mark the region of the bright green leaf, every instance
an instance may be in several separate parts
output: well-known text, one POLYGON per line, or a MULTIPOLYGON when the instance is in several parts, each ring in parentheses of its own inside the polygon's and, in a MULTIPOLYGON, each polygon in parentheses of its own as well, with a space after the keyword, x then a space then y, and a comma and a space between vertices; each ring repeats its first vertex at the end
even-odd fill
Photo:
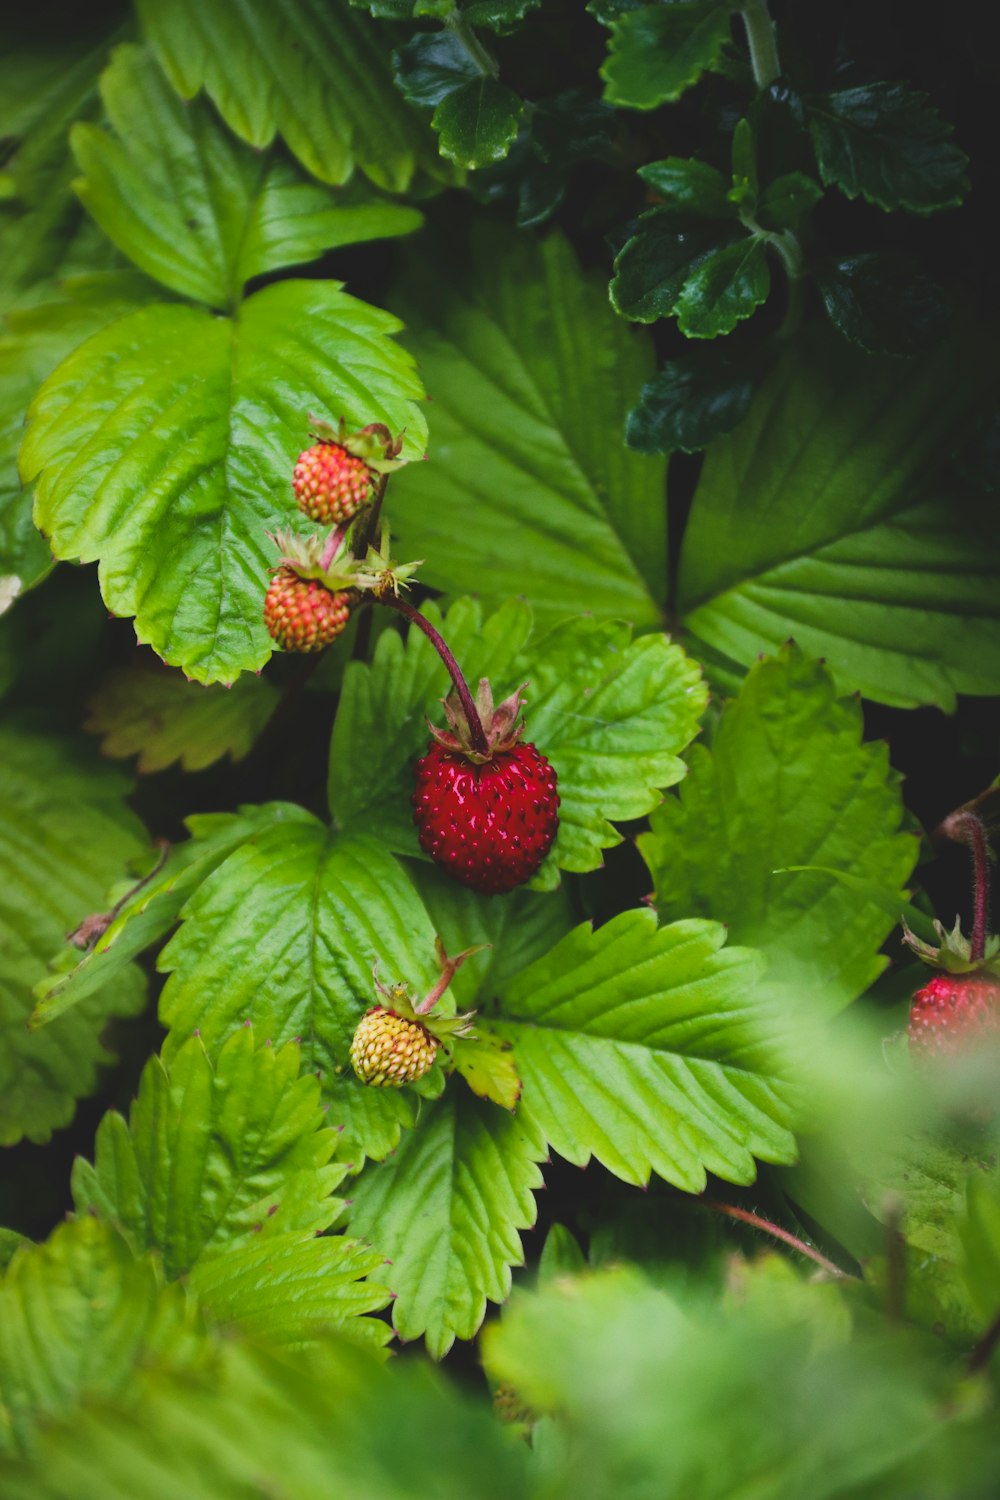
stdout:
POLYGON ((400 325, 390 315, 347 296, 336 282, 290 280, 258 292, 243 304, 235 321, 188 307, 158 305, 144 309, 90 340, 51 375, 32 404, 20 463, 26 482, 36 482, 36 518, 58 557, 100 561, 101 592, 114 613, 136 617, 136 636, 199 681, 233 680, 241 670, 261 667, 272 651, 261 609, 273 553, 264 533, 296 514, 289 475, 304 441, 310 412, 344 418, 350 426, 383 420, 394 432, 406 426, 410 452, 422 452, 426 427, 414 400, 422 394, 408 356, 390 341, 400 325))
POLYGON ((319 1075, 331 1124, 343 1130, 345 1154, 383 1156, 394 1147, 402 1127, 412 1122, 416 1101, 411 1091, 367 1088, 354 1076, 349 1063, 350 1044, 361 1014, 377 1000, 371 969, 377 961, 383 983, 409 982, 420 995, 429 992, 438 976, 432 925, 415 891, 397 862, 373 838, 336 836, 315 819, 272 829, 236 851, 201 885, 186 906, 181 927, 159 958, 160 967, 171 974, 161 998, 161 1018, 171 1030, 163 1051, 168 1064, 195 1029, 212 1051, 240 1024, 249 1019, 257 1036, 278 1045, 299 1038, 303 1068, 319 1075))
POLYGON ((763 240, 754 236, 747 236, 739 242, 706 257, 689 275, 675 304, 678 328, 687 337, 712 338, 732 332, 738 322, 751 316, 758 306, 766 300, 770 287, 770 278, 763 240))
POLYGON ((679 572, 679 605, 692 634, 744 666, 793 636, 808 654, 825 657, 840 685, 891 704, 954 706, 956 693, 993 693, 1000 682, 1000 603, 995 586, 1000 550, 995 519, 986 503, 941 470, 989 377, 982 346, 958 340, 910 366, 861 356, 819 337, 799 351, 790 351, 755 399, 748 416, 732 436, 717 441, 708 451, 684 541, 679 572))
POLYGON ((182 102, 147 50, 129 44, 117 49, 101 80, 102 99, 113 134, 90 124, 77 124, 70 139, 82 176, 75 185, 79 197, 109 238, 140 268, 176 292, 221 309, 235 303, 246 281, 284 266, 314 260, 326 249, 355 240, 413 230, 422 222, 418 212, 391 204, 359 203, 339 207, 330 191, 311 183, 273 152, 263 155, 233 140, 206 101, 182 102))
POLYGON ((433 171, 437 157, 426 129, 393 87, 384 40, 377 27, 340 0, 285 0, 279 9, 267 0, 246 0, 238 9, 213 7, 209 15, 200 0, 138 0, 137 9, 147 36, 175 88, 187 100, 204 88, 232 130, 255 148, 267 147, 279 132, 305 167, 322 181, 338 185, 347 180, 355 165, 379 186, 395 192, 406 191, 418 167, 433 171))
POLYGON ((983 1321, 984 1331, 1000 1313, 1000 1284, 997 1277, 1000 1272, 1000 1187, 995 1171, 989 1176, 973 1175, 968 1178, 965 1216, 957 1225, 962 1254, 961 1269, 970 1295, 983 1321))
POLYGON ((472 1037, 456 1037, 451 1044, 451 1066, 465 1081, 474 1094, 513 1112, 520 1098, 521 1084, 510 1043, 495 1037, 480 1023, 472 1037))
POLYGON ((762 950, 769 960, 768 983, 780 985, 786 1007, 828 1011, 842 1007, 867 989, 887 964, 878 949, 898 922, 906 899, 904 889, 918 854, 917 840, 900 831, 903 811, 898 775, 890 769, 885 743, 864 744, 861 708, 854 699, 839 699, 829 672, 788 647, 776 658, 753 666, 738 697, 724 708, 710 751, 698 745, 689 754, 691 770, 678 796, 667 799, 651 817, 652 832, 640 836, 639 847, 653 875, 658 911, 667 922, 689 914, 725 922, 732 941, 762 950), (819 872, 777 873, 789 866, 828 866, 871 881, 899 903, 894 916, 856 887, 819 872))
POLYGON ((807 96, 802 103, 823 183, 838 186, 849 199, 860 196, 886 210, 901 208, 925 215, 960 205, 969 186, 965 173, 969 158, 951 141, 952 128, 928 103, 926 94, 900 83, 880 82, 823 94, 807 96))
MULTIPOLYGON (((51 567, 51 552, 32 522, 30 490, 23 488, 17 470, 17 454, 23 435, 26 409, 41 383, 69 353, 93 333, 149 300, 155 289, 142 277, 129 273, 106 273, 69 280, 53 299, 31 308, 8 314, 0 339, 0 585, 12 599, 42 579, 51 567)), ((0 599, 0 615, 6 605, 0 599)))
POLYGON ((484 27, 502 34, 512 31, 528 12, 540 7, 542 0, 469 0, 462 8, 463 19, 471 26, 484 27))
POLYGON ((404 1340, 426 1335, 428 1349, 436 1358, 445 1355, 455 1337, 470 1339, 480 1327, 488 1301, 503 1302, 510 1291, 510 1267, 524 1262, 519 1232, 535 1222, 534 1190, 543 1183, 537 1164, 545 1155, 545 1145, 536 1128, 520 1114, 513 1116, 489 1101, 478 1100, 462 1085, 451 1083, 443 1097, 426 1108, 418 1129, 407 1135, 390 1161, 368 1166, 355 1184, 350 1217, 351 1232, 368 1236, 392 1261, 384 1274, 395 1294, 393 1324, 404 1340))
POLYGON ((489 1022, 494 1031, 512 1042, 524 1088, 518 1118, 530 1117, 559 1154, 580 1167, 593 1157, 626 1181, 644 1183, 652 1170, 689 1193, 704 1191, 707 1170, 731 1182, 752 1183, 756 1170, 754 1156, 779 1163, 794 1160, 788 1064, 776 1016, 753 988, 763 966, 757 953, 723 946, 725 934, 719 925, 691 919, 658 929, 653 912, 634 910, 620 914, 595 932, 583 924, 507 985, 489 1022))
POLYGON ((653 372, 650 347, 609 317, 602 277, 584 276, 566 242, 557 235, 535 244, 529 237, 501 235, 493 224, 488 239, 478 237, 472 271, 443 275, 439 267, 415 279, 402 303, 413 331, 410 340, 432 399, 429 463, 411 465, 393 480, 391 509, 406 555, 428 559, 420 575, 429 585, 453 593, 475 593, 490 603, 521 594, 552 621, 585 607, 598 616, 624 618, 643 626, 658 624, 666 580, 665 465, 626 452, 619 436, 631 394, 653 372))
POLYGON ((672 4, 646 5, 628 11, 610 22, 612 34, 608 58, 600 72, 606 83, 604 98, 611 104, 649 110, 676 99, 718 63, 730 36, 730 17, 733 6, 723 0, 672 0, 672 4))
POLYGON ((44 1421, 67 1414, 81 1399, 126 1394, 140 1362, 167 1351, 177 1360, 196 1348, 196 1332, 181 1295, 162 1290, 162 1277, 151 1258, 136 1260, 116 1232, 91 1217, 60 1225, 46 1244, 21 1248, 0 1284, 0 1450, 31 1451, 40 1442, 35 1429, 44 1421))
POLYGON ((137 955, 161 938, 173 925, 187 898, 230 852, 265 827, 283 822, 309 820, 308 812, 292 804, 275 804, 244 808, 237 814, 204 815, 187 820, 193 837, 169 851, 168 857, 137 890, 134 881, 104 900, 108 911, 122 903, 105 931, 81 959, 77 947, 62 950, 53 961, 54 973, 35 986, 39 999, 31 1018, 31 1026, 43 1026, 97 991, 137 955))
POLYGON ((518 125, 524 102, 512 90, 488 74, 468 82, 446 95, 436 109, 431 123, 438 136, 441 155, 463 167, 474 169, 485 167, 504 158, 517 135, 518 125))
MULTIPOLYGON (((706 693, 699 673, 680 649, 658 634, 631 641, 628 627, 591 619, 571 620, 539 637, 530 636, 530 612, 513 601, 483 623, 480 609, 470 601, 458 601, 447 616, 446 635, 469 680, 490 676, 497 698, 530 680, 525 717, 528 738, 550 761, 558 774, 560 824, 556 842, 537 879, 554 886, 557 868, 582 872, 600 865, 602 850, 622 840, 610 823, 644 816, 659 800, 658 789, 674 784, 685 772, 678 756, 696 732, 706 693)), ((354 662, 348 670, 331 746, 329 798, 336 819, 375 832, 400 854, 417 852, 408 794, 412 787, 412 761, 428 742, 424 715, 440 718, 437 702, 449 686, 442 666, 426 637, 413 630, 406 644, 389 632, 380 639, 372 667, 354 662)))
POLYGON ((72 1186, 78 1211, 110 1219, 122 1232, 136 1253, 157 1249, 170 1279, 188 1273, 196 1264, 262 1238, 302 1229, 315 1233, 330 1227, 343 1205, 331 1195, 347 1169, 332 1161, 338 1134, 327 1126, 315 1077, 300 1077, 300 1045, 256 1046, 252 1028, 246 1025, 231 1035, 212 1063, 198 1035, 175 1050, 169 1066, 154 1055, 145 1068, 128 1124, 116 1111, 106 1114, 98 1130, 94 1166, 77 1158, 72 1186))
POLYGON ((115 668, 103 678, 88 705, 89 715, 84 728, 102 736, 102 754, 121 759, 138 753, 137 770, 144 773, 159 771, 179 760, 184 771, 200 770, 227 755, 237 761, 246 755, 271 715, 279 698, 272 684, 245 674, 228 689, 219 685, 208 687, 186 682, 180 673, 143 667, 115 668))
POLYGON ((145 979, 136 968, 130 966, 43 1034, 26 1029, 33 1002, 31 989, 49 957, 65 942, 65 933, 98 906, 113 875, 144 847, 143 827, 123 803, 130 783, 70 741, 27 732, 11 723, 0 731, 0 754, 4 794, 0 802, 0 1144, 13 1144, 23 1137, 42 1143, 72 1119, 76 1100, 94 1090, 98 1065, 111 1060, 100 1039, 110 1017, 134 1014, 145 1002, 145 979))

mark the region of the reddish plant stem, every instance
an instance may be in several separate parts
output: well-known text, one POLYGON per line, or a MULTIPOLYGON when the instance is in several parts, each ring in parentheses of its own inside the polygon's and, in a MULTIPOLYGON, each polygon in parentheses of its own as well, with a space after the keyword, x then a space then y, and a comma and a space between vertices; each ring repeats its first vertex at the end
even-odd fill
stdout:
POLYGON ((969 844, 973 859, 974 899, 973 924, 970 947, 970 958, 974 963, 984 958, 990 901, 989 854, 985 826, 980 818, 967 811, 955 819, 953 827, 955 835, 969 844))
POLYGON ((803 1240, 777 1225, 747 1210, 717 1200, 699 1199, 703 1206, 748 1224, 767 1233, 798 1251, 802 1255, 812 1260, 830 1274, 839 1279, 844 1279, 847 1274, 821 1253, 803 1240))
POLYGON ((457 692, 469 725, 472 749, 484 757, 489 757, 489 748, 484 729, 473 699, 463 675, 452 653, 440 633, 410 604, 389 592, 379 598, 378 602, 394 609, 426 635, 439 655, 451 678, 457 692))
POLYGON ((441 965, 441 974, 438 981, 430 993, 414 1008, 415 1014, 427 1014, 433 1010, 437 1002, 448 988, 456 972, 469 957, 492 945, 482 944, 463 951, 453 958, 449 958, 442 945, 438 948, 441 965))

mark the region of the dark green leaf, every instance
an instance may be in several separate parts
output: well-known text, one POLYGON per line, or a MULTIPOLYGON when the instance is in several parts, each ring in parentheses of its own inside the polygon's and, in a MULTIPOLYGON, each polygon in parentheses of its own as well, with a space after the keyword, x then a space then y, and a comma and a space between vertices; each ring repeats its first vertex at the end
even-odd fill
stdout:
POLYGON ((626 430, 626 441, 630 447, 642 452, 698 451, 716 437, 734 430, 749 408, 755 385, 754 372, 748 365, 719 356, 713 351, 710 357, 702 357, 698 351, 693 351, 682 361, 668 361, 651 381, 642 388, 637 405, 629 415, 626 430))
POLYGON ((141 774, 161 770, 179 760, 183 770, 200 770, 227 755, 234 761, 245 757, 279 701, 277 691, 270 683, 247 673, 228 689, 219 685, 207 688, 186 681, 181 673, 146 666, 117 668, 104 677, 88 703, 87 731, 101 735, 103 755, 121 759, 138 753, 137 769, 141 774))
POLYGON ((735 206, 729 198, 726 180, 716 168, 695 159, 671 157, 640 168, 638 175, 666 201, 665 206, 686 212, 713 218, 735 218, 737 211, 735 206))
POLYGON ((762 228, 775 232, 796 229, 802 220, 823 196, 823 189, 803 172, 791 172, 771 182, 758 199, 755 217, 762 228))
POLYGON ((261 611, 274 552, 265 532, 297 515, 289 475, 306 437, 310 412, 359 426, 376 419, 406 432, 411 454, 422 453, 426 425, 413 399, 421 394, 411 359, 392 342, 398 320, 343 293, 336 281, 289 280, 261 290, 240 306, 238 319, 220 318, 193 307, 154 304, 95 336, 60 365, 33 401, 21 459, 23 478, 36 484, 36 518, 58 557, 100 561, 103 596, 114 613, 136 617, 137 637, 199 682, 232 681, 241 670, 261 667, 273 650, 261 611))
POLYGON ((583 88, 575 88, 538 102, 531 121, 533 147, 543 161, 564 165, 606 150, 612 143, 617 126, 615 110, 583 88))
POLYGON ((431 586, 452 594, 477 593, 489 605, 524 594, 537 614, 552 623, 579 610, 581 599, 597 617, 625 618, 642 626, 659 624, 666 577, 665 465, 628 453, 618 439, 631 395, 653 371, 650 345, 608 314, 606 284, 599 271, 585 276, 565 239, 555 234, 541 241, 500 231, 496 223, 475 238, 463 264, 424 266, 399 298, 430 395, 430 462, 411 465, 392 481, 392 517, 409 555, 428 559, 420 576, 431 586))
POLYGON ((468 0, 461 12, 463 20, 469 25, 486 28, 504 35, 515 29, 529 11, 539 8, 543 0, 468 0))
POLYGON ((680 607, 692 634, 743 666, 794 637, 808 654, 825 657, 843 688, 858 688, 877 701, 906 705, 934 703, 951 710, 957 692, 993 693, 1000 684, 1000 607, 995 582, 1000 553, 996 508, 942 471, 962 429, 972 424, 992 367, 984 342, 955 339, 930 356, 906 366, 861 355, 818 331, 801 351, 790 351, 754 399, 749 414, 731 437, 718 440, 708 451, 686 532, 679 573, 680 607))
POLYGON ((479 70, 469 53, 455 33, 446 29, 431 33, 418 33, 392 56, 395 82, 409 103, 420 106, 435 107, 450 93, 465 83, 480 76, 479 70))
POLYGON ((224 6, 206 17, 201 0, 138 0, 137 9, 145 32, 174 87, 187 100, 204 88, 232 130, 255 148, 267 147, 279 132, 306 169, 321 180, 338 186, 348 179, 356 165, 379 186, 394 192, 405 191, 418 168, 440 172, 430 135, 393 86, 384 36, 376 25, 339 0, 286 0, 277 8, 268 0, 243 0, 238 10, 224 6))
POLYGON ((867 252, 816 270, 815 277, 827 313, 841 333, 868 352, 895 355, 914 355, 943 338, 950 323, 950 312, 943 287, 916 262, 903 255, 886 252, 867 252))
POLYGON ((431 123, 439 136, 439 150, 443 156, 461 166, 473 169, 483 167, 500 160, 506 155, 517 133, 524 102, 509 88, 490 76, 482 76, 459 87, 446 95, 436 109, 431 123))
POLYGON ((768 983, 782 986, 784 1007, 836 1010, 858 997, 887 965, 878 949, 899 921, 905 901, 904 887, 917 857, 917 840, 899 831, 903 813, 898 776, 889 767, 885 744, 862 744, 862 716, 856 700, 838 698, 829 672, 787 647, 778 657, 753 666, 737 699, 725 707, 710 751, 700 746, 690 751, 691 771, 678 797, 667 798, 651 817, 652 832, 640 836, 639 847, 652 872, 659 914, 668 921, 692 914, 725 922, 732 941, 759 949, 768 957, 768 983), (830 866, 875 882, 884 894, 884 902, 820 872, 778 873, 802 865, 830 866))
POLYGON ((764 241, 757 236, 746 236, 741 240, 704 258, 689 274, 675 304, 678 329, 688 337, 711 338, 730 333, 740 321, 749 318, 770 292, 770 279, 764 241))
POLYGON ((757 199, 759 188, 756 144, 752 127, 748 119, 744 118, 738 121, 733 134, 731 154, 732 160, 732 192, 731 201, 752 211, 757 199))
POLYGON ((963 151, 951 141, 952 129, 928 103, 926 94, 901 83, 881 82, 826 94, 810 95, 802 101, 823 183, 837 186, 850 198, 860 196, 886 210, 902 208, 925 215, 960 205, 969 185, 965 172, 969 161, 963 151))
POLYGON ((23 1137, 42 1143, 72 1119, 76 1100, 94 1090, 99 1064, 112 1059, 100 1040, 110 1017, 135 1014, 145 1004, 145 978, 135 966, 126 967, 76 1010, 43 1032, 28 1031, 33 986, 51 955, 64 943, 66 933, 101 905, 108 885, 126 861, 141 853, 146 839, 141 825, 125 804, 129 780, 99 762, 88 746, 24 731, 11 721, 0 733, 3 796, 0 800, 0 1143, 10 1145, 23 1137))
POLYGON ((629 8, 609 21, 612 33, 608 58, 600 73, 606 82, 605 99, 612 104, 648 110, 676 99, 698 81, 704 71, 715 67, 730 36, 731 5, 724 0, 674 0, 670 3, 629 8))
POLYGON ((616 257, 610 291, 612 305, 626 318, 648 323, 671 314, 689 281, 706 261, 735 242, 741 248, 749 238, 736 226, 713 225, 702 220, 681 218, 670 209, 657 207, 643 214, 638 220, 637 231, 616 257))

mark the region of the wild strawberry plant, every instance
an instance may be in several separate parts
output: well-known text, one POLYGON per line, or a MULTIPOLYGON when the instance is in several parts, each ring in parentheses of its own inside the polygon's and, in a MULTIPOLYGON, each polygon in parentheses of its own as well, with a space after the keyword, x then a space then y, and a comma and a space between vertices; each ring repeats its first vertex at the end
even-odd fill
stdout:
POLYGON ((994 305, 980 204, 990 202, 985 40, 971 8, 898 22, 867 7, 708 0, 284 0, 147 0, 82 8, 49 0, 5 24, 0 71, 0 701, 0 1491, 15 1497, 414 1495, 994 1496, 1000 1475, 995 1352, 1000 1340, 1000 995, 989 885, 1000 691, 994 305))

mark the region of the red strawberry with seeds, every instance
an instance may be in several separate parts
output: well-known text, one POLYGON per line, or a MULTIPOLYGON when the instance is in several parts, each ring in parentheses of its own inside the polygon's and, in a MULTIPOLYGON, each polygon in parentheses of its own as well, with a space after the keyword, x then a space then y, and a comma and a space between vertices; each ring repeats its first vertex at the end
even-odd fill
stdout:
POLYGON ((914 995, 907 1029, 911 1055, 922 1060, 954 1057, 977 1050, 985 1044, 995 1046, 1000 1039, 1000 978, 983 972, 965 973, 938 973, 914 995))
POLYGON ((485 738, 485 748, 475 749, 467 715, 454 694, 444 701, 451 730, 430 729, 435 741, 415 766, 414 816, 422 849, 461 883, 485 893, 506 893, 533 877, 552 846, 558 827, 558 799, 556 771, 532 743, 521 743, 520 690, 494 709, 489 682, 482 679, 475 705, 485 738))

